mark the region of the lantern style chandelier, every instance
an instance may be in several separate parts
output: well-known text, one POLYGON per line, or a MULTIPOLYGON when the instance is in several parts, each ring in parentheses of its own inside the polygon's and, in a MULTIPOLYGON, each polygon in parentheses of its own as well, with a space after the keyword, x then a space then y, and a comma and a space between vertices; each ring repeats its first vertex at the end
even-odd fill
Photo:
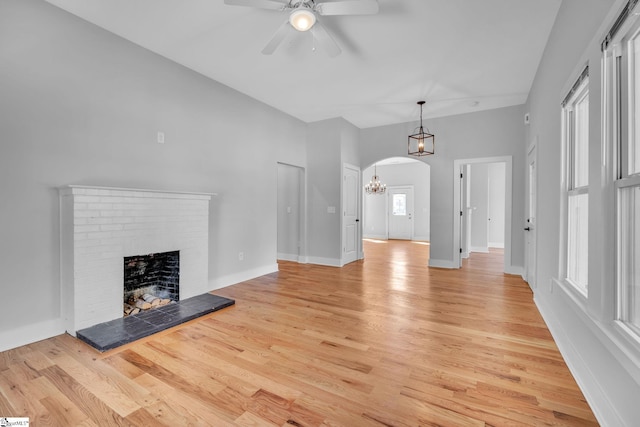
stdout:
POLYGON ((408 154, 410 155, 419 157, 427 155, 433 155, 435 151, 435 137, 434 135, 424 131, 423 124, 422 114, 425 101, 418 101, 417 104, 420 105, 420 125, 418 133, 408 136, 408 154))
POLYGON ((374 174, 372 178, 369 183, 364 187, 366 192, 369 194, 384 194, 386 190, 386 184, 381 183, 377 174, 377 163, 374 166, 374 174))

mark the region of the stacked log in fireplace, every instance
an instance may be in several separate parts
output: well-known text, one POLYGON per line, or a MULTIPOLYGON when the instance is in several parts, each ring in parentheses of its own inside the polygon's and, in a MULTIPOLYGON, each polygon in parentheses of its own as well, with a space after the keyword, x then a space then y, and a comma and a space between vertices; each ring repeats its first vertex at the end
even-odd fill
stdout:
POLYGON ((160 298, 150 294, 146 293, 139 297, 130 297, 127 302, 124 303, 124 316, 133 315, 145 310, 149 310, 151 309, 169 304, 175 302, 168 298, 160 298))

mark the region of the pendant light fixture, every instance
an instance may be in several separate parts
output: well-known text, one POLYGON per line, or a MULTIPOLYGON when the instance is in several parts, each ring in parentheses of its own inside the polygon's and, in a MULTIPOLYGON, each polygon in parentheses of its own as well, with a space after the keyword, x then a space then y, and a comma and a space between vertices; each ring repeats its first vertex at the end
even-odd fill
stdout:
POLYGON ((381 183, 377 174, 377 163, 374 166, 374 174, 372 178, 369 183, 365 187, 365 191, 369 194, 384 194, 386 190, 386 184, 381 183))
POLYGON ((419 157, 427 155, 433 155, 435 151, 435 137, 434 135, 424 131, 422 118, 423 106, 426 101, 418 101, 417 104, 420 105, 420 125, 418 133, 408 136, 408 154, 410 155, 419 157))

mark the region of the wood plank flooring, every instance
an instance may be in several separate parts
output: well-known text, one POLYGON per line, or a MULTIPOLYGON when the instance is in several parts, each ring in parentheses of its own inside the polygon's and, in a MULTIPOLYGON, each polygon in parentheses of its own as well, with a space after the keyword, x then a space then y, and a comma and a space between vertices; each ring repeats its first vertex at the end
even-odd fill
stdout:
POLYGON ((33 426, 191 425, 224 426, 513 426, 524 425, 586 426, 598 425, 532 301, 532 293, 521 278, 502 274, 502 253, 473 254, 461 270, 427 269, 428 244, 396 241, 364 241, 366 258, 341 269, 281 262, 279 272, 219 290, 214 293, 237 300, 236 305, 134 343, 101 354, 73 337, 64 335, 0 353, 0 416, 29 416, 33 426))

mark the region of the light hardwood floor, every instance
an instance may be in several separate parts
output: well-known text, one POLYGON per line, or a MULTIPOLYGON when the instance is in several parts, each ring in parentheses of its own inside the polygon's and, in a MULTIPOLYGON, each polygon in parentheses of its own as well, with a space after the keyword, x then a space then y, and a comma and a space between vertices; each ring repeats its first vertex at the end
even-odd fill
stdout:
POLYGON ((522 278, 502 274, 502 253, 474 254, 461 270, 427 269, 429 245, 413 242, 365 242, 366 259, 340 269, 280 262, 280 272, 219 290, 214 293, 236 299, 236 305, 140 341, 102 354, 66 334, 0 354, 0 416, 29 416, 33 425, 132 425, 359 426, 481 426, 558 425, 588 426, 597 424, 532 301, 532 293, 522 278))

